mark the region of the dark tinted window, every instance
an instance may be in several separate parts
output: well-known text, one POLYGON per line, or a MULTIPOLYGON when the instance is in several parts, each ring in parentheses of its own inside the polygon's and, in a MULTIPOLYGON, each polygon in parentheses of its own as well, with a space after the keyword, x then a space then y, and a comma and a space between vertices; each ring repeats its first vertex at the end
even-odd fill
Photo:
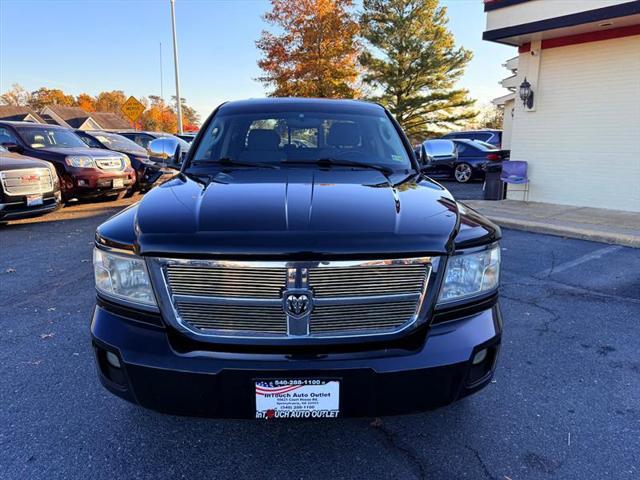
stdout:
POLYGON ((193 160, 200 162, 216 162, 222 158, 245 162, 279 163, 295 162, 312 164, 321 159, 346 160, 403 169, 412 168, 408 154, 401 139, 390 120, 383 112, 379 114, 365 113, 341 113, 329 111, 292 111, 272 113, 219 114, 215 117, 202 136, 193 160))
POLYGON ((82 140, 84 142, 90 147, 93 148, 101 148, 101 144, 92 137, 86 134, 81 133, 77 133, 77 134, 82 140))
POLYGON ((86 148, 86 144, 74 133, 68 130, 60 128, 50 128, 45 126, 39 127, 26 127, 20 126, 16 128, 23 141, 32 148, 36 149, 45 148, 86 148))
POLYGON ((12 131, 7 128, 3 127, 0 127, 0 144, 16 144, 18 143, 16 138, 12 131))

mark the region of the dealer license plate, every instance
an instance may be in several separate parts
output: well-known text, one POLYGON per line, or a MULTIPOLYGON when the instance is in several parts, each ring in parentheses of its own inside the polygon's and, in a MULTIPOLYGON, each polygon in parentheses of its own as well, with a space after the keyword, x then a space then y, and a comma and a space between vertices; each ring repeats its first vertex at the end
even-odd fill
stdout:
POLYGON ((255 380, 256 418, 261 419, 286 418, 339 418, 339 398, 340 384, 339 380, 311 379, 268 379, 270 380, 255 380))
POLYGON ((42 205, 43 203, 43 199, 42 195, 28 195, 26 198, 27 206, 35 206, 42 205))
POLYGON ((121 178, 117 179, 113 179, 112 184, 112 188, 122 188, 124 185, 124 180, 121 178))

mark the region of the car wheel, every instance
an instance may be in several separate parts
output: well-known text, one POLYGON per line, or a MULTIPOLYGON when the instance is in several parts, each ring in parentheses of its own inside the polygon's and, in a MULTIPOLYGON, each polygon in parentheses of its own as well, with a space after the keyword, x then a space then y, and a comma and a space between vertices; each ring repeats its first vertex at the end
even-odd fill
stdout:
POLYGON ((472 176, 472 169, 470 165, 466 163, 461 163, 456 166, 454 172, 454 177, 457 182, 462 183, 468 183, 472 176))

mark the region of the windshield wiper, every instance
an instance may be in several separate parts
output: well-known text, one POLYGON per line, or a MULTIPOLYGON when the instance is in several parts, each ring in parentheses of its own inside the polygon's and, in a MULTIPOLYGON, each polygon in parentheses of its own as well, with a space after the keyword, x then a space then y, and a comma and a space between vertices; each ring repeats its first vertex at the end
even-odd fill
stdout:
POLYGON ((332 166, 352 166, 356 167, 373 169, 379 171, 387 176, 393 173, 395 171, 389 167, 376 164, 372 164, 361 162, 348 160, 344 159, 328 158, 321 158, 315 162, 317 165, 329 167, 332 166))
POLYGON ((193 177, 193 179, 199 183, 203 184, 205 188, 211 183, 216 183, 226 185, 229 183, 216 178, 217 174, 200 173, 188 172, 189 171, 182 173, 189 178, 193 177), (206 181, 203 182, 200 178, 204 178, 206 181))
POLYGON ((191 162, 190 165, 194 166, 199 165, 204 165, 215 166, 216 164, 225 165, 229 165, 266 168, 279 169, 277 165, 267 163, 257 162, 248 162, 235 160, 227 157, 224 157, 214 161, 204 160, 196 160, 191 162))

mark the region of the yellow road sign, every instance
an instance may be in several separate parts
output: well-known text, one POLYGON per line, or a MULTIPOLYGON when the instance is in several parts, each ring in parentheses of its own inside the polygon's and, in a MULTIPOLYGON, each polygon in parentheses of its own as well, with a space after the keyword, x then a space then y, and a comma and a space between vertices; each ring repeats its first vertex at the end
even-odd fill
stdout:
POLYGON ((132 122, 136 122, 145 109, 145 106, 133 96, 130 96, 122 106, 121 109, 122 113, 132 122))

